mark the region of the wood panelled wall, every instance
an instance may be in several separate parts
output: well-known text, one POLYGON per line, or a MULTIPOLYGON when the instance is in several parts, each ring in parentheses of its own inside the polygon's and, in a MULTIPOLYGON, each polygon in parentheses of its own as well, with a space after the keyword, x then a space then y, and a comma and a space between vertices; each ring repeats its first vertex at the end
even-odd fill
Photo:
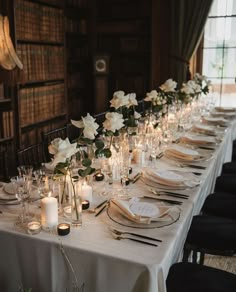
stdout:
MULTIPOLYGON (((117 90, 122 90, 126 92, 135 92, 139 100, 145 97, 146 92, 156 88, 169 77, 168 72, 169 21, 168 14, 171 0, 70 0, 66 1, 58 0, 7 0, 0 3, 0 13, 8 15, 11 25, 11 35, 20 56, 25 64, 23 74, 12 74, 14 83, 6 88, 3 94, 8 100, 8 111, 14 111, 10 118, 14 136, 9 138, 18 149, 40 141, 40 133, 63 125, 69 122, 71 118, 78 119, 87 112, 98 113, 107 109, 113 92, 117 90), (39 52, 48 51, 53 58, 60 55, 59 50, 63 50, 63 58, 51 64, 52 59, 47 62, 37 59, 36 48, 37 46, 39 52), (105 70, 98 72, 95 68, 95 62, 101 57, 107 62, 105 70), (37 21, 29 15, 36 5, 39 9, 37 21), (33 22, 31 26, 25 27, 27 19, 23 16, 25 12, 33 22), (55 14, 55 18, 48 24, 47 20, 47 14, 55 14), (49 103, 44 110, 40 111, 39 107, 44 101, 49 103), (51 24, 55 37, 47 33, 51 24), (24 10, 21 5, 28 6, 33 8, 24 10), (29 52, 36 53, 32 61, 29 52), (23 27, 27 32, 26 36, 22 31, 23 27), (51 89, 55 90, 55 94, 51 94, 51 89), (58 51, 52 54, 51 49, 58 51), (14 7, 18 2, 18 10, 14 7), (27 99, 27 106, 23 105, 27 99), (44 38, 34 39, 40 36, 44 38), (57 18, 60 14, 62 19, 57 18)), ((0 84, 8 80, 9 72, 0 69, 0 84)), ((0 102, 0 112, 6 108, 6 103, 0 102)), ((0 136, 0 145, 4 142, 0 136)), ((42 58, 47 55, 39 53, 42 58)))

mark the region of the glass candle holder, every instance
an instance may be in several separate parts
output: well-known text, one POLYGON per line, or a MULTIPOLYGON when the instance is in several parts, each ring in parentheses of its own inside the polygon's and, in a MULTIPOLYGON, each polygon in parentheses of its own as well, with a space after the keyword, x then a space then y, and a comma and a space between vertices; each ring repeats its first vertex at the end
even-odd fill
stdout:
POLYGON ((27 226, 27 230, 28 234, 34 235, 40 233, 42 229, 41 223, 37 221, 31 221, 33 222, 29 222, 27 226))

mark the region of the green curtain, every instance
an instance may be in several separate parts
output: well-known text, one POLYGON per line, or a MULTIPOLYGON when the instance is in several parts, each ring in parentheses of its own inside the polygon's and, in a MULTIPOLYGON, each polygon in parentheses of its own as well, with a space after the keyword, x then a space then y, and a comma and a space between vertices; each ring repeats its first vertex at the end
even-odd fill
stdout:
POLYGON ((199 42, 203 32, 204 28, 213 0, 170 0, 170 40, 169 63, 169 69, 170 77, 177 81, 180 86, 184 81, 188 80, 189 62, 199 42))

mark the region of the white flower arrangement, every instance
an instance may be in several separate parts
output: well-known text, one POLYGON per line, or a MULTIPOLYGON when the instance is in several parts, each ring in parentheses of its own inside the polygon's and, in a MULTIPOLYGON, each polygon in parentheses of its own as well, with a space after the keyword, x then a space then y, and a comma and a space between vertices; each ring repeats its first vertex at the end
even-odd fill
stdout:
POLYGON ((211 85, 211 81, 207 79, 207 77, 198 73, 195 73, 193 79, 200 87, 201 88, 201 92, 206 95, 208 92, 209 94, 209 86, 211 85))
POLYGON ((158 92, 156 90, 152 90, 152 91, 147 93, 145 99, 144 97, 144 101, 149 102, 151 102, 151 111, 156 112, 162 112, 164 108, 167 103, 167 97, 162 95, 158 92))
POLYGON ((170 78, 171 79, 166 80, 165 83, 164 83, 159 87, 162 91, 167 92, 176 92, 176 89, 175 91, 177 84, 177 82, 170 78))
POLYGON ((96 123, 94 118, 93 118, 88 112, 86 117, 82 117, 82 120, 79 121, 71 120, 71 122, 75 127, 79 128, 83 128, 83 136, 88 139, 93 140, 94 140, 96 135, 98 134, 97 130, 99 127, 100 126, 96 123))
POLYGON ((67 138, 64 140, 60 138, 55 138, 51 143, 48 148, 50 154, 54 155, 54 157, 51 162, 45 163, 45 167, 50 170, 54 170, 59 163, 66 163, 72 156, 76 154, 79 150, 77 147, 77 143, 70 143, 69 139, 67 138))
POLYGON ((124 122, 123 115, 119 113, 115 112, 107 112, 105 116, 106 118, 104 122, 103 121, 103 126, 106 131, 111 131, 113 133, 120 130, 123 126, 124 128, 124 122))

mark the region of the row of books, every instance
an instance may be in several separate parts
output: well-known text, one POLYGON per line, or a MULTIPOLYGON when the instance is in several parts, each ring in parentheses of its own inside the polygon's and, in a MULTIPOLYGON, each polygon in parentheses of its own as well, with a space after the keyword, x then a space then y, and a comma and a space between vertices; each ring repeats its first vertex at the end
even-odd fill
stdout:
POLYGON ((1 120, 0 127, 0 139, 11 138, 14 136, 14 126, 13 115, 13 111, 4 111, 6 112, 1 112, 0 115, 1 120))
POLYGON ((16 38, 23 40, 55 42, 64 42, 64 14, 63 10, 51 7, 45 6, 27 1, 21 0, 17 0, 15 5, 16 25, 16 38))
POLYGON ((59 128, 65 125, 66 124, 66 120, 59 120, 57 121, 51 122, 45 125, 43 125, 39 127, 25 131, 22 133, 21 134, 20 144, 20 148, 23 149, 29 146, 29 145, 36 144, 41 142, 41 133, 44 132, 48 132, 54 129, 59 128))
POLYGON ((21 89, 19 95, 19 113, 20 123, 21 127, 22 127, 40 122, 57 117, 58 116, 65 114, 66 109, 65 104, 65 87, 64 82, 60 84, 43 86, 42 87, 26 88, 21 89))
POLYGON ((23 80, 30 81, 39 81, 60 79, 64 79, 64 47, 60 46, 39 45, 27 44, 19 44, 17 48, 17 53, 23 64, 23 80))

